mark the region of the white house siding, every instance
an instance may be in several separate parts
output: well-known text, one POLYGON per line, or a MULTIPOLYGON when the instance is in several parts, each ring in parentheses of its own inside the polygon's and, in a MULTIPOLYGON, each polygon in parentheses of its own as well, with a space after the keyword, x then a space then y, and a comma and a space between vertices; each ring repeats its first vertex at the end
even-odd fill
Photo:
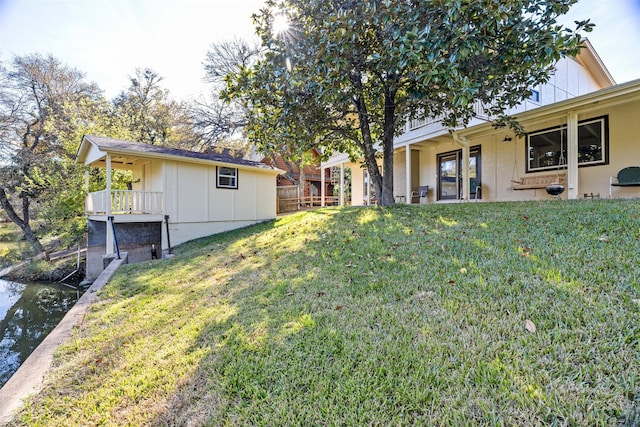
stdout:
POLYGON ((406 175, 405 171, 406 167, 406 150, 395 150, 394 155, 394 165, 393 169, 394 173, 393 181, 394 191, 394 197, 401 196, 407 198, 411 195, 406 194, 406 175))
POLYGON ((177 163, 177 213, 176 217, 171 219, 171 222, 177 222, 181 223, 190 222, 204 222, 209 220, 208 215, 208 200, 211 195, 208 172, 208 166, 177 163))
MULTIPOLYGON (((578 197, 588 194, 598 195, 602 198, 609 197, 609 177, 617 175, 618 171, 627 166, 640 166, 640 121, 637 116, 640 111, 640 99, 633 102, 599 108, 590 107, 577 112, 579 121, 607 115, 609 120, 609 164, 578 167, 578 197)), ((481 145, 482 201, 495 201, 549 199, 544 189, 528 190, 512 190, 511 180, 524 176, 526 171, 525 140, 516 138, 512 135, 512 142, 503 142, 506 132, 497 130, 489 135, 470 139, 470 146, 481 145)), ((538 121, 532 124, 523 123, 528 132, 554 127, 566 123, 566 119, 559 117, 550 120, 538 121)), ((613 197, 640 197, 640 187, 613 187, 613 197)), ((448 144, 438 144, 438 153, 442 153, 456 148, 454 143, 448 144)), ((562 197, 566 198, 566 191, 562 197)))
POLYGON ((351 202, 352 206, 363 206, 365 199, 365 190, 364 181, 365 169, 361 168, 360 165, 350 163, 344 167, 350 167, 352 176, 351 197, 351 202))
MULTIPOLYGON (((276 214, 276 200, 275 175, 273 171, 263 172, 239 167, 238 176, 238 189, 216 188, 216 166, 204 165, 169 161, 165 161, 165 211, 169 218, 170 241, 172 246, 197 238, 246 226, 274 218, 276 214)), ((166 229, 163 229, 163 247, 167 248, 166 229)))
POLYGON ((272 180, 266 179, 256 179, 255 191, 256 193, 255 199, 260 201, 256 205, 256 218, 260 220, 274 218, 276 214, 276 206, 277 192, 275 182, 275 175, 272 180))

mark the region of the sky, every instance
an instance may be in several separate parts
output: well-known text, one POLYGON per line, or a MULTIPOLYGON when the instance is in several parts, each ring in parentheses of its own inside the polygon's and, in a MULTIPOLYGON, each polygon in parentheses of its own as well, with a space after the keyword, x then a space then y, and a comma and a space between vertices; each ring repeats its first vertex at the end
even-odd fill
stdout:
MULTIPOLYGON (((86 74, 88 80, 96 82, 110 100, 129 86, 129 76, 134 75, 136 68, 150 68, 163 77, 162 87, 169 89, 173 97, 179 99, 193 98, 206 91, 203 62, 212 43, 237 37, 250 38, 254 33, 250 16, 263 6, 263 0, 0 0, 0 60, 6 63, 14 56, 35 53, 50 54, 86 74)), ((580 0, 565 19, 565 23, 588 18, 597 24, 595 30, 586 35, 618 84, 640 77, 640 0, 580 0)))
POLYGON ((15 55, 36 53, 50 54, 86 74, 88 79, 97 83, 109 98, 113 98, 130 85, 128 77, 135 74, 136 68, 150 68, 163 77, 162 86, 169 89, 173 97, 183 99, 193 96, 204 90, 204 68, 202 64, 212 43, 236 37, 251 38, 254 33, 250 16, 262 7, 263 0, 0 0, 0 59, 6 63, 15 55))

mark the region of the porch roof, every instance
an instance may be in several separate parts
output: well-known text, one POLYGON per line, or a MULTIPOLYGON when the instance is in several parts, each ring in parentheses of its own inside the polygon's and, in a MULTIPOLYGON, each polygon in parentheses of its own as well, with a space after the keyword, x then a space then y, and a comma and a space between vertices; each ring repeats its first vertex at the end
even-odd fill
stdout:
POLYGON ((84 135, 76 155, 76 162, 97 167, 106 167, 106 157, 108 153, 111 157, 111 162, 113 167, 125 168, 133 166, 141 160, 151 159, 149 158, 183 161, 197 163, 210 163, 250 169, 257 169, 276 174, 284 172, 273 167, 254 161, 211 153, 204 153, 152 145, 138 142, 134 142, 92 135, 84 135))

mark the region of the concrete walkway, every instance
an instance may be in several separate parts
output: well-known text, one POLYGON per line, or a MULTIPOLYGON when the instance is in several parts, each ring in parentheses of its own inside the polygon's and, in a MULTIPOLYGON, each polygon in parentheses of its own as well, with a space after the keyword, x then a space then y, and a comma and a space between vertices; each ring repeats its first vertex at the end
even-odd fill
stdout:
POLYGON ((87 311, 97 298, 96 292, 103 288, 120 266, 127 263, 127 253, 121 253, 121 259, 114 259, 69 311, 56 327, 28 357, 18 370, 0 390, 0 425, 4 425, 12 420, 14 414, 20 409, 25 398, 40 391, 44 383, 45 375, 52 365, 54 351, 71 336, 72 330, 81 323, 87 311))

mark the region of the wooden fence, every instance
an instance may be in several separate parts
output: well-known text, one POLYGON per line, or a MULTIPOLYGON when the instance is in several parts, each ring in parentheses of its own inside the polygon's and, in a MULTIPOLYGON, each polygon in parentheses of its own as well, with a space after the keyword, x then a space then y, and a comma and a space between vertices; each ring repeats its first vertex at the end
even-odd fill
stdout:
MULTIPOLYGON (((305 196, 307 197, 277 198, 277 214, 317 208, 322 206, 322 196, 305 196)), ((325 196, 325 206, 337 206, 339 202, 339 198, 335 196, 325 196)))
MULTIPOLYGON (((277 214, 316 208, 322 206, 322 197, 318 195, 305 195, 300 191, 298 186, 291 185, 293 186, 282 186, 277 188, 277 214)), ((338 197, 330 196, 325 196, 325 206, 333 206, 338 205, 338 197)))

